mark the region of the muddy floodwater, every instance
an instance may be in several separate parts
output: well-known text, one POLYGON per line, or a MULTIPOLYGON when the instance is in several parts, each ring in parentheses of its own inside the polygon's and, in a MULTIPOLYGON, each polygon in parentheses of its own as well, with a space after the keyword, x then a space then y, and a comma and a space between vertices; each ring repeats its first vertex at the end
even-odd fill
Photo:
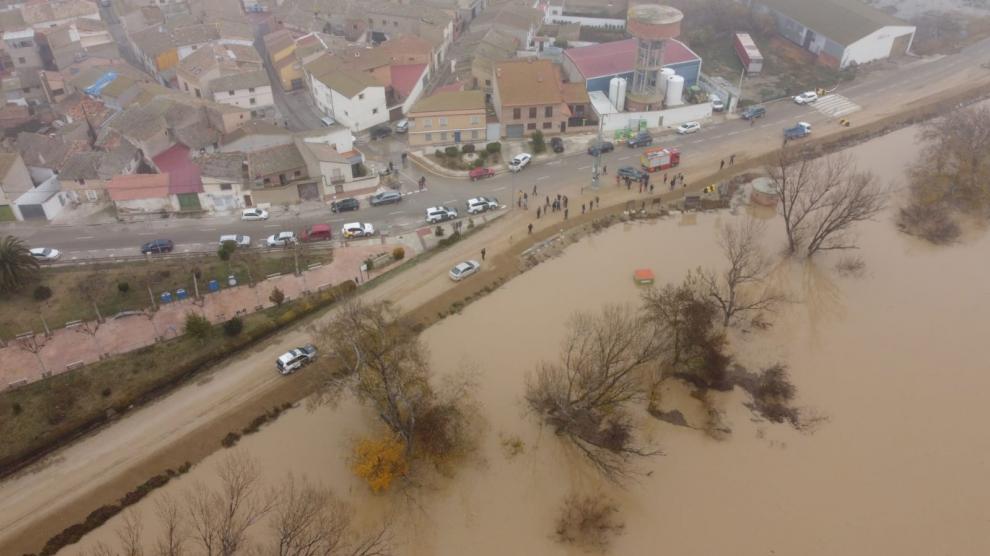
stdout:
MULTIPOLYGON (((747 396, 737 391, 716 398, 732 431, 726 440, 716 441, 701 432, 641 416, 649 442, 665 453, 640 464, 646 475, 623 490, 603 482, 525 411, 522 400, 526 376, 538 361, 556 355, 566 319, 576 310, 596 310, 606 303, 635 303, 640 292, 630 279, 634 268, 652 267, 659 283, 680 281, 688 269, 719 264, 715 233, 717 222, 739 217, 720 213, 617 226, 570 247, 563 256, 540 265, 424 333, 438 374, 471 368, 477 379, 476 397, 486 425, 477 455, 448 479, 437 480, 417 491, 416 509, 385 496, 373 496, 351 476, 345 460, 349 441, 377 427, 373 414, 350 401, 312 411, 299 407, 239 444, 260 460, 270 479, 291 471, 329 484, 356 508, 362 525, 400 507, 395 533, 397 555, 576 554, 554 540, 553 526, 562 497, 573 491, 608 493, 618 504, 625 529, 612 543, 611 554, 742 555, 967 555, 990 554, 990 433, 988 329, 990 310, 990 235, 977 234, 958 245, 934 249, 897 233, 890 212, 857 230, 865 269, 861 276, 841 276, 833 269, 838 255, 823 256, 813 264, 784 263, 773 276, 796 300, 772 316, 772 328, 731 335, 732 350, 742 364, 753 367, 779 361, 789 365, 802 410, 820 420, 808 433, 759 420, 743 406, 747 396), (507 437, 522 440, 523 452, 511 456, 502 444, 507 437)), ((918 151, 910 128, 854 148, 853 155, 887 181, 899 181, 918 151)), ((162 490, 177 493, 200 481, 210 482, 218 454, 162 490)), ((63 554, 91 548, 97 540, 113 540, 119 517, 63 554)), ((770 220, 766 248, 775 254, 782 246, 778 220, 770 220)), ((152 505, 148 499, 137 507, 150 518, 152 505)))

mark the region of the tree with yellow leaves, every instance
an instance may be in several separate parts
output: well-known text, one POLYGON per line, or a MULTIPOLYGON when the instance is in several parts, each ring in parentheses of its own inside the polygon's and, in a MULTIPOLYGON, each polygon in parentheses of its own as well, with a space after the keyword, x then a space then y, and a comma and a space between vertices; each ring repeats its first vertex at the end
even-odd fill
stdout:
POLYGON ((354 445, 352 469, 357 476, 366 481, 374 492, 382 492, 387 490, 395 479, 405 476, 408 471, 408 464, 405 444, 399 439, 393 436, 381 438, 363 438, 354 445))

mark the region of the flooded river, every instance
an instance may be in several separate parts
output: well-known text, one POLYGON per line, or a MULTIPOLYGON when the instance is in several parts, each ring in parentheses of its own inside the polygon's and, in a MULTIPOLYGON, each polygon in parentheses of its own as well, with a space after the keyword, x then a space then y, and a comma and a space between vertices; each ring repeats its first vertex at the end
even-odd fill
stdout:
MULTIPOLYGON (((633 268, 652 267, 659 283, 680 281, 688 269, 719 264, 715 225, 734 216, 725 213, 617 226, 570 247, 560 258, 544 263, 424 333, 438 374, 469 368, 477 374, 477 397, 486 426, 477 457, 459 469, 455 476, 419 490, 416 510, 402 511, 395 532, 398 555, 574 554, 553 539, 554 521, 562 498, 573 490, 608 493, 618 504, 625 527, 610 549, 612 554, 745 555, 988 554, 990 435, 984 433, 990 410, 984 399, 990 383, 990 360, 983 345, 990 306, 990 236, 982 235, 952 247, 932 248, 896 233, 890 213, 858 229, 865 272, 859 277, 840 277, 834 269, 835 258, 823 257, 813 264, 784 263, 776 275, 796 300, 773 316, 772 329, 732 336, 732 349, 747 367, 781 361, 790 367, 801 408, 823 419, 810 433, 756 419, 743 405, 746 397, 738 391, 718 398, 733 433, 719 442, 697 431, 643 417, 650 442, 666 454, 641 464, 648 474, 624 490, 604 483, 523 409, 525 376, 537 362, 557 354, 565 320, 577 309, 595 310, 607 303, 635 303, 640 292, 630 279, 633 268), (525 450, 512 457, 502 445, 503 438, 520 438, 525 450)), ((288 470, 324 482, 357 508, 361 523, 370 523, 404 505, 386 496, 373 496, 352 477, 345 460, 350 441, 377 426, 372 413, 347 400, 334 408, 295 409, 239 445, 260 460, 268 477, 278 479, 288 470)), ((854 156, 886 180, 897 181, 917 151, 910 128, 854 148, 854 156)), ((212 477, 217 454, 162 490, 178 493, 212 477)), ((74 554, 100 540, 113 541, 119 518, 62 553, 74 554)), ((767 250, 776 253, 783 245, 777 220, 773 220, 766 239, 767 250)), ((145 533, 154 534, 149 499, 137 507, 149 517, 145 533)))

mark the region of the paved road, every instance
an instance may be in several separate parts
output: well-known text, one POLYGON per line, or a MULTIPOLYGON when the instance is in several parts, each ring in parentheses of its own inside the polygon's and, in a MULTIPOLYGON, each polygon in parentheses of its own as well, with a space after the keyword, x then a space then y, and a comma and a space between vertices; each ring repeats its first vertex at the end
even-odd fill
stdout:
MULTIPOLYGON (((360 211, 335 215, 322 205, 301 205, 284 214, 275 214, 268 222, 241 222, 235 216, 194 219, 174 219, 138 224, 112 224, 82 227, 62 227, 24 224, 8 225, 7 229, 33 246, 53 247, 62 250, 68 259, 129 255, 137 254, 140 243, 157 238, 168 238, 176 242, 178 251, 209 251, 215 248, 219 234, 249 234, 256 243, 266 236, 282 230, 299 230, 313 223, 329 222, 339 231, 339 225, 352 221, 370 222, 383 232, 395 235, 423 226, 426 207, 442 204, 456 208, 464 215, 466 199, 480 195, 496 197, 509 204, 516 190, 531 191, 535 184, 541 195, 554 194, 566 186, 590 183, 592 158, 580 151, 550 161, 537 161, 518 174, 504 174, 477 183, 428 175, 427 190, 418 192, 415 183, 424 172, 410 166, 401 170, 402 191, 407 193, 400 204, 378 207, 363 205, 360 211)), ((682 164, 690 187, 692 158, 720 153, 727 159, 734 149, 745 150, 747 145, 776 146, 782 142, 781 130, 799 120, 819 125, 837 119, 811 106, 800 106, 784 99, 767 104, 767 116, 753 124, 739 120, 704 126, 698 133, 686 136, 664 135, 653 143, 679 147, 682 152, 682 164)), ((916 61, 895 71, 879 71, 834 92, 853 105, 877 109, 889 105, 893 111, 909 98, 916 98, 925 87, 937 92, 942 81, 968 70, 987 72, 979 66, 990 59, 989 39, 970 47, 959 54, 938 59, 916 61)), ((641 150, 621 146, 604 157, 611 178, 622 165, 636 165, 641 150)), ((361 145, 371 159, 396 160, 401 145, 392 140, 361 145)), ((856 111, 842 116, 855 121, 856 111)))

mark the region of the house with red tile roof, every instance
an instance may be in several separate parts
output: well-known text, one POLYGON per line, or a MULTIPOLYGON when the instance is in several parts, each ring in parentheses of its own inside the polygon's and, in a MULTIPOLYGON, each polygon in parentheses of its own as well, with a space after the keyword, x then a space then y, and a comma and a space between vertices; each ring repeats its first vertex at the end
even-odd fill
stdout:
POLYGON ((178 208, 173 202, 170 192, 170 174, 133 174, 117 176, 110 180, 106 185, 107 192, 119 216, 129 216, 145 214, 161 214, 175 212, 178 208))
MULTIPOLYGON (((608 94, 610 80, 615 77, 626 78, 631 85, 637 50, 637 38, 623 40, 564 50, 562 63, 565 75, 570 82, 585 82, 587 92, 600 91, 608 94)), ((685 80, 685 88, 696 84, 701 72, 702 59, 683 42, 673 39, 667 41, 663 56, 663 66, 672 69, 685 80)))

